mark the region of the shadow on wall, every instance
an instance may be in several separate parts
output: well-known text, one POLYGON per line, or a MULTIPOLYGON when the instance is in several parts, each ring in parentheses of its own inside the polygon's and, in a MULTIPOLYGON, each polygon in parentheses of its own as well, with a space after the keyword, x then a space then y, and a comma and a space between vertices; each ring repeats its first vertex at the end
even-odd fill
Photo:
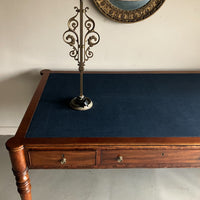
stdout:
POLYGON ((6 80, 0 81, 0 112, 0 126, 14 126, 18 125, 25 111, 27 106, 29 103, 38 84, 41 77, 39 71, 37 70, 30 70, 32 71, 27 71, 21 74, 19 74, 15 76, 10 77, 6 80))

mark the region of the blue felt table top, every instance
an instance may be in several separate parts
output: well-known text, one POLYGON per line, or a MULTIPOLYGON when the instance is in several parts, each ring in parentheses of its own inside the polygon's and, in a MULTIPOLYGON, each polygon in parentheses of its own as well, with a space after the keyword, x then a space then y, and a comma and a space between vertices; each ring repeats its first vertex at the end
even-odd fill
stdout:
POLYGON ((27 138, 40 137, 187 137, 200 136, 200 74, 84 74, 84 94, 92 99, 94 105, 92 109, 87 111, 75 111, 69 108, 68 104, 71 98, 79 95, 79 74, 50 74, 48 80, 26 136, 27 138))

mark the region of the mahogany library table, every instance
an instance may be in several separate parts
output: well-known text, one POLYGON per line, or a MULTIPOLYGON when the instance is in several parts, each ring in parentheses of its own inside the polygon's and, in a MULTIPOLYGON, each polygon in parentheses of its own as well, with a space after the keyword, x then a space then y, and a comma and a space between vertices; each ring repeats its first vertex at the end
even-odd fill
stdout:
POLYGON ((31 101, 15 136, 6 143, 7 149, 9 150, 13 172, 16 178, 16 183, 22 200, 31 200, 31 187, 28 173, 28 169, 44 169, 117 168, 141 168, 200 167, 200 72, 87 72, 84 76, 84 94, 92 99, 94 104, 91 110, 83 111, 77 111, 70 109, 68 105, 70 100, 79 94, 79 74, 74 72, 61 72, 57 71, 43 70, 41 80, 31 101))

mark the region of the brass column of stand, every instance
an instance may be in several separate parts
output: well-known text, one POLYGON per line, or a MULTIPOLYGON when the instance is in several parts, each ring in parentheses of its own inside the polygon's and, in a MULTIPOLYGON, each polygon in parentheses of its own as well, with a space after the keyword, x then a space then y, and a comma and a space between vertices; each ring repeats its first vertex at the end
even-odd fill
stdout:
POLYGON ((78 61, 79 70, 80 74, 80 95, 74 98, 70 101, 70 106, 72 109, 79 110, 87 110, 91 108, 92 108, 93 104, 90 98, 84 96, 83 91, 83 76, 85 63, 88 59, 93 57, 93 52, 89 49, 92 47, 97 44, 100 40, 100 38, 99 34, 95 31, 94 32, 95 24, 94 20, 90 18, 87 14, 88 7, 84 8, 83 7, 83 0, 80 0, 80 8, 79 10, 76 6, 75 9, 76 13, 77 12, 75 16, 69 19, 68 24, 68 29, 63 35, 63 37, 64 41, 72 47, 72 49, 69 54, 72 57, 77 61, 78 61), (79 13, 80 17, 79 23, 77 19, 76 19, 79 13), (79 34, 78 36, 77 30, 79 27, 79 34))

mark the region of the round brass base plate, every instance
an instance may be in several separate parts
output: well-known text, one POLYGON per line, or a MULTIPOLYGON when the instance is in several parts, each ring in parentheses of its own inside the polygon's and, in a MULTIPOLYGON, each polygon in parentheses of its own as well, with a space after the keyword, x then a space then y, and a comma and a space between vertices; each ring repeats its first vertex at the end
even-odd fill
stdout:
POLYGON ((90 98, 86 97, 85 96, 83 101, 80 101, 80 97, 76 97, 71 100, 69 105, 72 109, 80 111, 83 111, 91 109, 93 105, 93 103, 90 98), (84 102, 88 102, 86 103, 84 105, 84 102))

